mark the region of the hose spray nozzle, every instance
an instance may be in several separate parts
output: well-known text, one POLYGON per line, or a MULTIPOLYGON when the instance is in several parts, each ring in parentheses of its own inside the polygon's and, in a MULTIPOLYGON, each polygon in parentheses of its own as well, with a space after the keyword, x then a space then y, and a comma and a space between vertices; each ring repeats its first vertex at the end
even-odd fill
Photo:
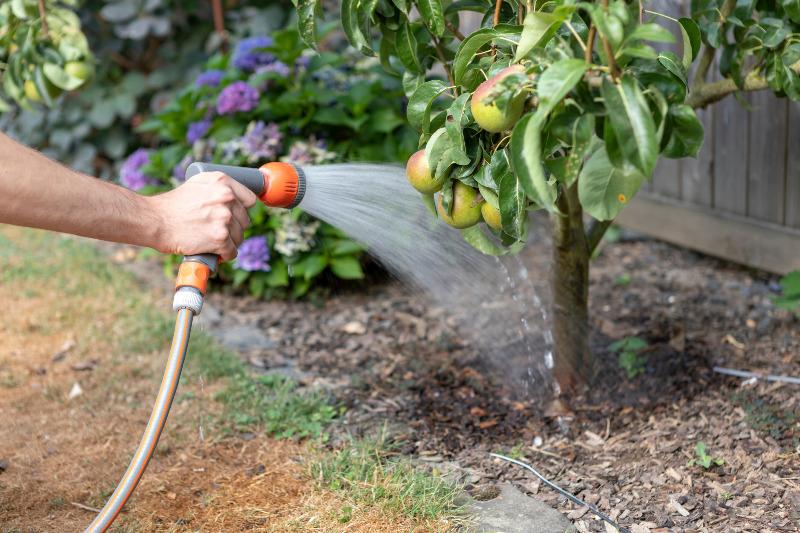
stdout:
MULTIPOLYGON (((221 172, 250 189, 267 207, 292 208, 297 206, 304 197, 306 189, 306 178, 302 169, 294 164, 282 162, 271 162, 263 165, 259 168, 242 167, 201 162, 194 162, 188 166, 185 175, 187 179, 202 172, 221 172)), ((184 257, 179 269, 175 285, 176 291, 173 302, 173 309, 177 311, 182 308, 191 309, 196 316, 201 312, 208 279, 217 269, 219 258, 213 254, 199 254, 184 257)))
POLYGON ((297 206, 303 198, 306 188, 306 180, 304 172, 300 167, 290 163, 280 162, 272 162, 265 164, 258 168, 241 167, 200 162, 196 162, 189 165, 185 174, 187 179, 202 172, 218 171, 223 173, 250 189, 268 207, 292 208, 297 206))

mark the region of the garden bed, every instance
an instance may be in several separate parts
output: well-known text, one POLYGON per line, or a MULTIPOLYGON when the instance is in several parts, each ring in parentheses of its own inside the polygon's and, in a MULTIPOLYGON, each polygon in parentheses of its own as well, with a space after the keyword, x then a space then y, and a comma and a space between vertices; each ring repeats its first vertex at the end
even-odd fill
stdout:
MULTIPOLYGON (((592 385, 570 405, 534 403, 498 379, 497 365, 490 365, 466 342, 444 309, 430 306, 422 297, 393 282, 378 283, 362 293, 344 291, 324 301, 267 302, 217 293, 209 298, 214 310, 201 318, 207 327, 224 329, 256 371, 288 373, 306 385, 328 389, 347 410, 342 424, 334 424, 332 446, 347 433, 365 434, 385 425, 405 443, 403 451, 439 471, 454 471, 474 496, 491 495, 497 483, 507 480, 568 514, 579 530, 603 531, 603 524, 543 486, 524 471, 488 458, 488 452, 497 451, 524 458, 553 480, 634 529, 655 528, 720 531, 796 531, 800 515, 800 472, 797 388, 788 384, 744 384, 711 371, 714 365, 800 376, 800 338, 795 317, 772 307, 770 300, 777 288, 776 278, 650 240, 626 240, 606 245, 592 270, 593 343, 599 359, 592 385), (645 373, 630 380, 607 348, 612 341, 634 334, 647 340, 645 373), (704 442, 711 456, 725 461, 720 467, 688 466, 698 442, 704 442)), ((506 376, 523 370, 508 367, 506 376)))

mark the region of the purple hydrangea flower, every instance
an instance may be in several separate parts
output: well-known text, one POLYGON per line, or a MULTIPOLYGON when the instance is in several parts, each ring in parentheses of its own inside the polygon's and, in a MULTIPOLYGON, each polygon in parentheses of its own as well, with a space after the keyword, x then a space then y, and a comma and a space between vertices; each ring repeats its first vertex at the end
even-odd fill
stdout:
POLYGON ((301 70, 308 69, 312 57, 309 55, 302 55, 296 59, 294 65, 297 70, 301 70))
POLYGON ((266 124, 262 121, 256 121, 249 124, 244 136, 240 138, 241 143, 240 148, 243 153, 247 156, 248 161, 252 163, 263 160, 274 160, 282 149, 282 134, 277 124, 273 123, 266 124))
POLYGON ((269 261, 270 257, 267 238, 263 236, 255 236, 244 240, 239 248, 237 257, 234 266, 239 269, 249 271, 270 271, 269 261))
POLYGON ((198 87, 204 86, 215 87, 219 85, 224 74, 224 72, 220 70, 209 70, 202 73, 197 77, 194 84, 198 87))
POLYGON ((198 140, 204 137, 208 131, 211 125, 210 120, 204 119, 199 121, 193 122, 189 124, 186 136, 186 139, 189 144, 194 144, 198 140))
POLYGON ((257 89, 241 81, 237 81, 224 88, 217 99, 217 112, 222 115, 227 114, 250 111, 258 105, 259 93, 257 89))
POLYGON ((233 55, 233 63, 236 68, 250 72, 254 71, 258 67, 271 63, 276 60, 273 55, 262 50, 273 45, 273 40, 268 37, 253 37, 240 41, 237 45, 233 55))
POLYGON ((191 153, 184 156, 178 164, 173 167, 172 175, 177 181, 181 182, 185 181, 185 174, 188 167, 194 160, 191 153))
POLYGON ((262 66, 258 67, 256 71, 257 74, 266 73, 272 72, 277 74, 282 77, 288 77, 291 71, 289 67, 284 63, 280 61, 275 61, 275 62, 262 66))
POLYGON ((149 185, 154 185, 158 183, 155 179, 143 173, 141 168, 148 163, 150 154, 148 150, 141 148, 131 154, 124 162, 120 170, 120 182, 126 187, 132 190, 137 191, 149 185))

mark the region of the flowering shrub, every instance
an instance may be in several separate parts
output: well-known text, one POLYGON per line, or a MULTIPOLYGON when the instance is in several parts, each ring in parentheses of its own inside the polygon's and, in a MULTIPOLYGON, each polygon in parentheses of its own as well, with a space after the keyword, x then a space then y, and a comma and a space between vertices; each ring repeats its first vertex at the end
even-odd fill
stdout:
MULTIPOLYGON (((182 183, 186 167, 194 160, 255 167, 275 159, 305 165, 345 161, 403 161, 416 147, 415 135, 404 124, 403 93, 399 82, 385 75, 374 60, 365 60, 359 56, 306 50, 295 30, 281 30, 271 35, 240 40, 231 53, 214 56, 203 71, 139 129, 144 135, 153 134, 161 144, 157 149, 140 148, 131 154, 122 167, 120 182, 131 189, 153 192, 182 183)), ((297 297, 306 293, 315 281, 333 276, 344 279, 360 279, 363 275, 360 259, 362 248, 335 229, 298 210, 269 209, 260 204, 251 210, 252 225, 234 263, 222 265, 221 276, 259 296, 290 292, 297 297)))

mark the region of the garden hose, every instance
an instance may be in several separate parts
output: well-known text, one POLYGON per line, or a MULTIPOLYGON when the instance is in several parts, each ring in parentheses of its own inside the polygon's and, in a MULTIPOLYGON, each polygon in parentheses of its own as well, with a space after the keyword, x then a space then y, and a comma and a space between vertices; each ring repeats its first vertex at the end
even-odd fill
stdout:
MULTIPOLYGON (((187 350, 193 318, 201 313, 209 277, 216 271, 219 259, 215 254, 199 254, 184 257, 179 269, 176 281, 173 308, 177 315, 173 338, 162 382, 143 436, 137 449, 124 475, 106 504, 84 533, 100 533, 108 530, 135 489, 155 450, 159 438, 164 428, 178 385, 187 350)), ((262 202, 271 207, 291 208, 297 206, 305 194, 306 180, 302 169, 290 163, 267 163, 258 169, 201 163, 193 163, 187 168, 186 177, 190 177, 201 172, 216 171, 222 172, 246 186, 257 195, 262 202)))

